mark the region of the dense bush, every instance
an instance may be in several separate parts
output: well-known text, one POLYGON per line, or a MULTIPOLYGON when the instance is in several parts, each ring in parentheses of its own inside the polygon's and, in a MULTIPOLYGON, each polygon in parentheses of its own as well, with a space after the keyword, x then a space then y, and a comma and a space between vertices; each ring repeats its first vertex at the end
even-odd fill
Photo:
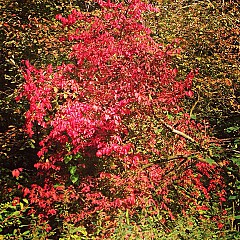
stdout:
MULTIPOLYGON (((220 203, 225 201, 225 186, 221 177, 221 169, 216 165, 209 165, 214 162, 208 154, 209 140, 204 134, 204 126, 195 123, 183 110, 180 102, 185 96, 192 97, 191 86, 194 72, 190 72, 184 80, 177 79, 177 70, 171 67, 171 55, 179 52, 172 44, 165 46, 154 42, 150 35, 151 31, 143 25, 142 11, 151 10, 150 6, 136 0, 128 5, 122 3, 116 4, 98 1, 102 9, 91 14, 80 12, 75 10, 66 18, 61 15, 55 17, 62 22, 65 31, 60 39, 68 47, 70 43, 72 47, 67 60, 57 67, 49 65, 44 69, 37 69, 27 61, 24 76, 26 82, 23 86, 18 101, 24 96, 30 107, 26 113, 26 129, 31 138, 34 134, 39 134, 41 150, 37 153, 40 159, 35 165, 42 179, 42 184, 34 184, 29 188, 24 188, 24 193, 40 210, 44 217, 55 215, 62 221, 84 226, 90 233, 95 231, 94 226, 100 212, 111 219, 116 213, 117 209, 129 210, 130 215, 135 215, 139 209, 157 206, 161 212, 164 224, 168 224, 168 219, 173 219, 191 206, 207 210, 211 207, 207 200, 211 197, 220 203), (36 133, 35 124, 41 126, 36 133)), ((50 221, 53 228, 55 223, 50 221)))

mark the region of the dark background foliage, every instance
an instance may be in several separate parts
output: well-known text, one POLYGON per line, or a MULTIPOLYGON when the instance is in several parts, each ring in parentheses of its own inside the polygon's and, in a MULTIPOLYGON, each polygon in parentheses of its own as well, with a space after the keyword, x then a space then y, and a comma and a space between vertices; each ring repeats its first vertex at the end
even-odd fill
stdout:
MULTIPOLYGON (((236 205, 239 212, 239 199, 240 181, 239 177, 240 157, 240 86, 239 51, 240 47, 239 43, 240 23, 240 4, 236 1, 223 1, 219 0, 207 1, 198 1, 180 0, 164 1, 152 1, 160 7, 160 12, 154 16, 151 23, 156 40, 165 43, 169 43, 175 38, 179 38, 182 48, 182 54, 175 57, 175 63, 181 73, 186 73, 191 69, 198 69, 199 73, 194 80, 194 98, 190 101, 186 102, 185 106, 193 118, 202 123, 206 120, 210 123, 209 134, 215 137, 217 141, 221 142, 220 150, 214 153, 215 157, 219 159, 229 159, 230 165, 226 170, 226 181, 229 187, 229 206, 236 205)), ((238 219, 234 222, 238 225, 238 219)))

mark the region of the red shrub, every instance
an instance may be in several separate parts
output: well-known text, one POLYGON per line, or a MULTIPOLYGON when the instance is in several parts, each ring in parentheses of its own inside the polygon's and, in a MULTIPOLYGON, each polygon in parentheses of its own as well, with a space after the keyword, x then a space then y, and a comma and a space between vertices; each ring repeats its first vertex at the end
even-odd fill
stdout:
POLYGON ((44 181, 42 185, 34 184, 26 193, 33 204, 37 205, 46 216, 56 214, 67 220, 78 222, 91 217, 100 210, 110 214, 120 208, 128 208, 132 214, 135 209, 156 206, 162 211, 166 218, 171 217, 193 204, 199 204, 199 198, 204 203, 211 191, 215 191, 222 184, 217 166, 199 162, 203 157, 197 150, 197 146, 207 144, 207 139, 202 133, 204 128, 190 119, 188 114, 182 113, 181 100, 187 96, 192 97, 191 84, 194 75, 192 71, 183 81, 177 80, 177 70, 171 68, 171 55, 176 52, 172 45, 164 46, 157 44, 151 37, 151 30, 144 25, 142 13, 146 11, 156 11, 151 6, 138 0, 131 1, 129 5, 117 4, 98 0, 101 10, 95 13, 85 13, 74 11, 66 18, 60 15, 55 17, 63 23, 64 35, 61 40, 73 45, 68 61, 56 67, 50 65, 43 69, 37 69, 27 61, 24 73, 25 83, 20 94, 20 98, 24 97, 29 103, 29 108, 26 114, 26 130, 31 137, 34 133, 33 125, 37 124, 42 127, 39 157, 39 161, 35 166, 44 181), (62 211, 61 204, 68 206, 68 214, 62 211), (208 176, 213 177, 208 186, 208 176), (215 181, 213 176, 218 176, 215 181))

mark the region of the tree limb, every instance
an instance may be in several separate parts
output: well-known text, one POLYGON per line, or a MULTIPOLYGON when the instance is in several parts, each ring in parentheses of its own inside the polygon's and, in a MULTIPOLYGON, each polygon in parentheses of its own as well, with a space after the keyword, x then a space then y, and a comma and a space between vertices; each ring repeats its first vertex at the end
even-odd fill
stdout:
POLYGON ((162 120, 160 120, 160 122, 174 133, 175 133, 189 140, 194 143, 197 143, 193 138, 186 134, 174 128, 170 125, 166 123, 162 120))
POLYGON ((178 155, 170 156, 165 158, 161 158, 155 161, 150 163, 143 166, 142 169, 145 169, 154 165, 154 164, 158 164, 167 162, 172 161, 178 159, 187 159, 191 156, 197 153, 191 153, 193 154, 185 155, 178 155))

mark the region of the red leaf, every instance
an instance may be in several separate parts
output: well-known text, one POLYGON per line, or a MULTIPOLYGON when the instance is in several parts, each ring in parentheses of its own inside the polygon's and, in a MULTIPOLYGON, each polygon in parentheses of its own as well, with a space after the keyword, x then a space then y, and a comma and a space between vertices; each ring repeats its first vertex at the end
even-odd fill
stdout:
POLYGON ((50 209, 48 212, 48 214, 55 215, 56 214, 56 210, 54 209, 50 209))
POLYGON ((12 176, 18 178, 20 174, 20 173, 22 170, 22 168, 17 168, 19 169, 14 169, 12 172, 12 176))
POLYGON ((194 94, 193 91, 190 90, 186 92, 186 96, 190 97, 191 98, 192 98, 194 94))
POLYGON ((28 188, 27 189, 26 187, 23 191, 23 195, 24 197, 31 192, 30 191, 28 188))

